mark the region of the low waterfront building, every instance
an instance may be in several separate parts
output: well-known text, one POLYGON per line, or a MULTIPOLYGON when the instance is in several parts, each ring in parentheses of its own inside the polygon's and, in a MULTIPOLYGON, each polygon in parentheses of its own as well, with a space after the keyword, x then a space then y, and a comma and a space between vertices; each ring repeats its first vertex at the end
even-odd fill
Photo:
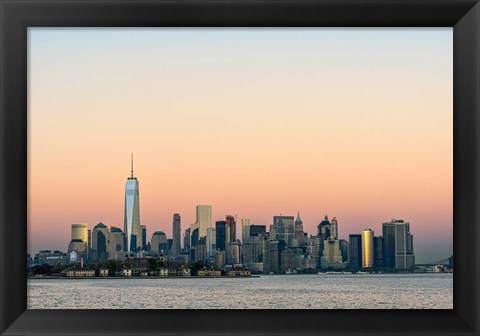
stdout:
POLYGON ((191 270, 190 268, 182 267, 160 267, 157 272, 158 275, 166 277, 167 276, 176 277, 191 276, 191 270))
POLYGON ((87 267, 73 267, 63 270, 62 273, 67 277, 95 277, 95 270, 87 267))
POLYGON ((227 271, 227 275, 229 276, 246 277, 251 276, 251 272, 249 269, 242 267, 232 267, 227 271))
POLYGON ((131 269, 127 267, 123 267, 123 268, 119 270, 116 272, 116 276, 125 277, 131 277, 133 273, 132 274, 132 269, 131 269))
POLYGON ((100 268, 98 271, 98 276, 101 277, 108 277, 109 275, 109 270, 104 268, 100 268))
POLYGON ((197 272, 198 276, 221 276, 221 269, 212 266, 210 267, 203 266, 205 267, 202 268, 197 272))
POLYGON ((133 259, 128 258, 130 259, 125 259, 125 266, 131 269, 133 275, 138 275, 142 272, 145 272, 149 270, 149 264, 147 258, 131 258, 133 259))

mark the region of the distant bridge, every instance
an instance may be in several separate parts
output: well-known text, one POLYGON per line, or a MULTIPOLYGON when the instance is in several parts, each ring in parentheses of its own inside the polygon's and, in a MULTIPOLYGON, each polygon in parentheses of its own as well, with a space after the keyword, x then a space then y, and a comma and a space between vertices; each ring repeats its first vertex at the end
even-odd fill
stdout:
POLYGON ((448 257, 446 258, 441 260, 429 262, 427 263, 417 264, 414 266, 426 266, 443 265, 448 265, 450 257, 448 257))

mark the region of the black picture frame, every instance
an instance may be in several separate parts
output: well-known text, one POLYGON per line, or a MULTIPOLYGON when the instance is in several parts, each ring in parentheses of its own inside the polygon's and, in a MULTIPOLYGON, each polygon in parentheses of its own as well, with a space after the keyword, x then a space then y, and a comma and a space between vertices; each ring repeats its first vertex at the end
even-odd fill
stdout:
POLYGON ((189 334, 202 335, 237 335, 241 334, 264 335, 328 335, 360 335, 383 334, 408 335, 479 335, 480 262, 479 197, 479 171, 480 5, 474 0, 267 0, 159 0, 61 0, 0 0, 1 50, 0 75, 0 254, 0 334, 5 335, 99 335, 103 334, 130 335, 144 334, 177 335, 189 334), (27 206, 27 27, 45 27, 149 27, 153 26, 188 27, 206 26, 213 27, 316 27, 453 27, 454 46, 454 310, 247 310, 27 310, 26 260, 27 206))

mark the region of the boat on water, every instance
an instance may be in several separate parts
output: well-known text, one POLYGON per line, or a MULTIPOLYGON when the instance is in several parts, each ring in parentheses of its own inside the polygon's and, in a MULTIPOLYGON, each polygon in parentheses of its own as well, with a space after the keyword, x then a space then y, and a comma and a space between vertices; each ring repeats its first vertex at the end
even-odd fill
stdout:
POLYGON ((353 272, 343 271, 329 271, 325 272, 319 272, 316 274, 321 275, 351 275, 352 273, 353 272))
POLYGON ((363 275, 370 274, 370 272, 360 271, 359 271, 355 274, 363 275))
POLYGON ((289 269, 284 273, 287 275, 297 274, 297 272, 298 271, 289 269))

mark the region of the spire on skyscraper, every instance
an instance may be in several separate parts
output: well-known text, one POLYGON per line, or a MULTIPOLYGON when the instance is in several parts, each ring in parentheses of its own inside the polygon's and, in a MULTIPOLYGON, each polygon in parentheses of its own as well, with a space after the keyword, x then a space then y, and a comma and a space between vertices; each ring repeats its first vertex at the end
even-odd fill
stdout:
POLYGON ((297 210, 297 217, 295 221, 295 223, 302 223, 302 221, 299 214, 299 210, 297 210))
POLYGON ((131 178, 135 177, 134 176, 134 174, 133 171, 134 173, 133 166, 133 151, 131 154, 131 178))

